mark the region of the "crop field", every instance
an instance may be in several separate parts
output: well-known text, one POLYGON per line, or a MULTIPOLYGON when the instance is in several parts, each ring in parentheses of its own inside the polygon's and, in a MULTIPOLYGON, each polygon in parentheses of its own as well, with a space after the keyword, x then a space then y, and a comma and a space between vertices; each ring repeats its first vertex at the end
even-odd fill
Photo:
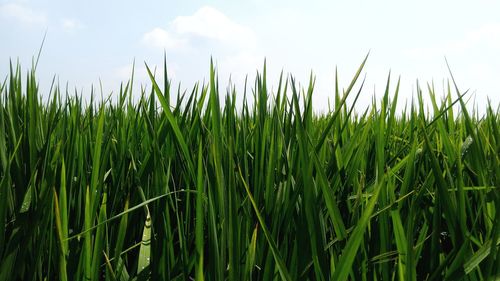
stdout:
POLYGON ((331 110, 323 114, 316 113, 312 105, 314 78, 302 89, 292 76, 282 75, 279 81, 273 81, 274 91, 269 90, 265 69, 241 92, 219 88, 216 69, 211 63, 209 81, 182 92, 171 86, 166 69, 159 74, 147 68, 152 83, 138 91, 132 80, 120 87, 115 99, 84 100, 81 94, 63 90, 56 84, 46 93, 39 92, 34 70, 22 71, 20 66, 10 65, 10 73, 0 84, 0 280, 405 280, 493 280, 500 277, 500 110, 497 104, 478 104, 485 113, 467 109, 469 94, 460 91, 452 78, 444 95, 436 94, 432 84, 417 88, 414 102, 396 111, 400 82, 388 78, 385 93, 364 112, 354 111, 354 103, 365 95, 361 77, 366 57, 348 85, 335 85, 331 110), (236 95, 243 98, 243 104, 236 104, 236 95))

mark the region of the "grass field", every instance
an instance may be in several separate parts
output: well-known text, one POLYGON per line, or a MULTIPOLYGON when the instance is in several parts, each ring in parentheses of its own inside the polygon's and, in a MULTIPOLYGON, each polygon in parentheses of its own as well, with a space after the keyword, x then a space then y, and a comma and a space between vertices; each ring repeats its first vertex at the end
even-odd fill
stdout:
POLYGON ((393 280, 486 280, 500 277, 500 192, 500 110, 489 104, 480 104, 487 114, 481 116, 466 109, 465 96, 451 83, 444 99, 436 95, 431 85, 417 90, 416 102, 396 112, 399 82, 389 81, 383 97, 364 112, 355 112, 353 102, 363 95, 360 77, 366 58, 348 86, 342 89, 338 83, 332 97, 334 108, 320 116, 312 109, 313 77, 307 88, 299 89, 292 76, 282 76, 275 92, 268 91, 265 67, 244 93, 219 89, 215 68, 211 66, 209 83, 196 85, 187 92, 173 91, 165 72, 151 77, 150 91, 132 91, 132 81, 122 86, 115 101, 106 100, 85 102, 81 96, 64 92, 56 85, 46 95, 51 97, 42 103, 34 71, 22 72, 19 66, 10 66, 10 74, 0 85, 0 280, 393 280), (424 108, 423 96, 430 97, 430 112, 424 108), (242 106, 235 104, 236 94, 245 96, 242 106), (139 94, 142 98, 132 103, 132 96, 139 94))

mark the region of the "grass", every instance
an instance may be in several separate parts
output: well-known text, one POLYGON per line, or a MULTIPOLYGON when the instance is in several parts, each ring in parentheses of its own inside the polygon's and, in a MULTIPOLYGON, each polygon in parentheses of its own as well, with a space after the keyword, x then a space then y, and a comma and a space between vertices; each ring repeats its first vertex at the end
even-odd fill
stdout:
POLYGON ((54 83, 48 101, 42 103, 33 69, 23 75, 19 66, 10 65, 10 74, 0 85, 0 280, 401 280, 486 280, 500 277, 500 192, 500 155, 499 110, 487 103, 484 116, 468 111, 461 92, 451 82, 446 96, 439 102, 432 84, 426 90, 417 89, 417 101, 398 113, 396 109, 400 81, 394 85, 389 76, 383 99, 359 114, 347 100, 359 100, 364 82, 359 80, 366 58, 345 90, 336 83, 333 109, 322 115, 315 114, 312 105, 314 77, 306 89, 300 89, 292 76, 280 76, 277 92, 270 92, 267 87, 265 66, 248 92, 245 87, 243 105, 235 105, 235 88, 220 92, 215 67, 211 64, 209 84, 195 84, 190 92, 172 92, 166 69, 159 80, 148 67, 152 91, 141 89, 139 101, 132 102, 133 79, 123 85, 116 100, 90 101, 87 106, 81 96, 62 92, 54 83), (424 110, 423 95, 431 97, 431 112, 424 110))

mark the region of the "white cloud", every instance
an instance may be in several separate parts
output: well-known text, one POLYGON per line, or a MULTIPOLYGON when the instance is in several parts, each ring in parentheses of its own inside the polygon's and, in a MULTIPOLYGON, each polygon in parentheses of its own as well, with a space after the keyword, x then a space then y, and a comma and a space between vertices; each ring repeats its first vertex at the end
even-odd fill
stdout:
POLYGON ((37 24, 39 25, 43 25, 47 24, 47 18, 45 14, 41 12, 37 11, 25 6, 15 3, 9 3, 0 5, 0 14, 2 17, 12 19, 24 24, 33 25, 37 24))
POLYGON ((471 45, 475 45, 484 43, 496 48, 500 48, 500 23, 493 24, 488 24, 484 25, 479 28, 468 33, 467 38, 471 45))
POLYGON ((61 18, 60 24, 63 29, 64 30, 68 32, 73 32, 80 29, 83 29, 85 26, 78 20, 77 19, 63 18, 62 20, 61 18))
POLYGON ((149 32, 145 33, 143 37, 143 43, 150 46, 155 47, 169 49, 178 49, 186 46, 188 42, 184 39, 179 37, 161 28, 155 28, 149 32))
MULTIPOLYGON (((208 57, 212 55, 216 64, 221 87, 226 87, 229 79, 239 92, 243 92, 243 88, 246 75, 249 74, 249 82, 255 75, 256 69, 261 69, 263 61, 263 56, 259 56, 257 50, 257 37, 254 31, 250 28, 234 21, 214 7, 203 6, 191 15, 177 17, 168 23, 165 28, 158 27, 144 34, 142 40, 143 44, 150 47, 166 49, 168 55, 169 78, 187 85, 195 82, 207 72, 203 70, 188 70, 189 66, 198 65, 200 60, 206 60, 208 64, 208 57)), ((248 87, 252 87, 253 83, 249 83, 248 87)))
POLYGON ((241 47, 251 46, 252 47, 255 45, 256 37, 253 31, 249 28, 239 24, 233 21, 217 9, 207 6, 201 8, 191 16, 181 16, 176 18, 172 23, 172 27, 178 34, 198 36, 221 41, 222 42, 234 44, 241 47))
POLYGON ((235 22, 221 12, 212 7, 205 6, 197 10, 193 15, 187 16, 180 16, 176 18, 170 23, 166 29, 158 27, 144 34, 143 41, 146 45, 174 50, 186 47, 192 46, 194 42, 202 39, 221 44, 225 46, 241 49, 250 49, 255 47, 256 43, 256 36, 252 29, 235 22))
POLYGON ((232 82, 239 86, 243 86, 246 76, 253 77, 257 70, 262 73, 262 69, 264 58, 257 55, 251 52, 246 52, 244 51, 234 55, 230 55, 221 60, 220 64, 221 78, 228 78, 230 74, 232 82))
POLYGON ((495 23, 491 24, 486 24, 476 29, 467 31, 460 39, 454 40, 428 47, 420 47, 409 49, 404 51, 404 54, 415 59, 434 59, 435 57, 447 55, 461 55, 473 48, 480 46, 480 47, 493 48, 500 48, 500 23, 495 23))

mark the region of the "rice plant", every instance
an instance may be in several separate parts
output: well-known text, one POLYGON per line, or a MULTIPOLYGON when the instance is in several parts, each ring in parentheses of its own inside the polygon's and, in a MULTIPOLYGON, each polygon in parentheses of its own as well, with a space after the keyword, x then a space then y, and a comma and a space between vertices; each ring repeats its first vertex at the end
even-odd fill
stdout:
POLYGON ((388 78, 384 96, 363 112, 355 112, 354 103, 362 96, 363 82, 359 79, 366 57, 348 85, 342 89, 337 80, 332 98, 334 105, 326 114, 315 114, 312 105, 315 80, 311 78, 306 88, 300 88, 292 75, 281 75, 276 92, 268 91, 265 65, 252 84, 238 94, 233 86, 226 91, 220 90, 215 66, 211 63, 209 83, 195 85, 189 92, 173 91, 166 68, 159 79, 148 67, 150 90, 133 91, 133 78, 120 88, 116 100, 85 101, 81 93, 64 92, 55 82, 44 102, 33 69, 24 74, 19 65, 10 65, 10 74, 0 85, 0 280, 484 280, 500 278, 500 193, 500 157, 499 108, 486 103, 486 115, 468 111, 461 91, 451 81, 446 94, 440 101, 432 85, 417 89, 416 101, 398 113, 399 83, 388 78), (424 95, 430 96, 432 111, 425 110, 424 95), (244 96, 242 105, 236 104, 236 95, 244 96), (131 97, 141 95, 135 103, 131 97))

